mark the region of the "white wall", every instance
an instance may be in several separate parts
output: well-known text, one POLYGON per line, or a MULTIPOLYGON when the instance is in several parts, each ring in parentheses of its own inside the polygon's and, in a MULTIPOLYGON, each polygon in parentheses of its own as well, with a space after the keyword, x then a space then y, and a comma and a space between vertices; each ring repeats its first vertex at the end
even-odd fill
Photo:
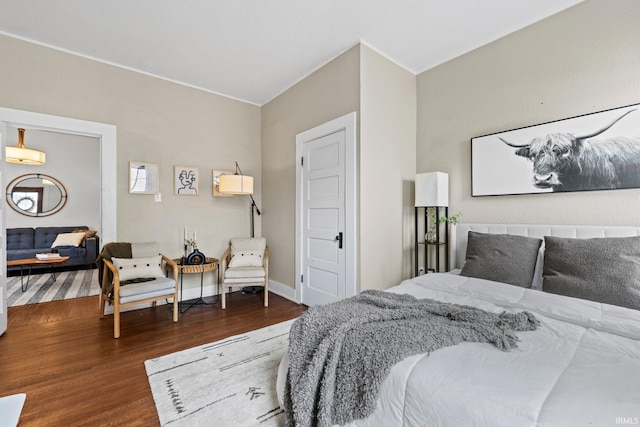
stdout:
POLYGON ((470 138, 636 103, 640 102, 640 24, 640 2, 635 0, 588 0, 569 9, 419 75, 418 80, 418 138, 416 166, 417 172, 442 171, 450 173, 450 212, 463 212, 463 221, 480 222, 633 225, 638 225, 640 206, 640 189, 509 196, 471 197, 471 161, 470 138))
MULTIPOLYGON (((31 217, 23 215, 8 207, 6 211, 6 228, 27 227, 60 226, 79 226, 84 225, 100 232, 100 200, 101 194, 100 171, 100 148, 98 139, 89 137, 37 130, 26 129, 24 141, 26 147, 42 150, 46 153, 46 164, 41 166, 29 166, 7 163, 5 168, 6 174, 5 182, 7 186, 14 178, 25 174, 40 173, 52 176, 64 185, 68 194, 67 202, 63 209, 52 215, 41 217, 31 217)), ((17 129, 8 126, 7 145, 17 145, 17 129)))

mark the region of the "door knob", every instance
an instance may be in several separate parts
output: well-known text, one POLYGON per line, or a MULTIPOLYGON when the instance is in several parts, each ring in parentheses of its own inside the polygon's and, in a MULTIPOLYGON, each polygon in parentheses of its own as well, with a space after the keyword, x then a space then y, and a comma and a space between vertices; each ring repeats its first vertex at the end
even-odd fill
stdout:
POLYGON ((340 249, 342 249, 343 245, 343 233, 341 232, 339 232, 335 239, 337 242, 338 240, 339 248, 340 249))

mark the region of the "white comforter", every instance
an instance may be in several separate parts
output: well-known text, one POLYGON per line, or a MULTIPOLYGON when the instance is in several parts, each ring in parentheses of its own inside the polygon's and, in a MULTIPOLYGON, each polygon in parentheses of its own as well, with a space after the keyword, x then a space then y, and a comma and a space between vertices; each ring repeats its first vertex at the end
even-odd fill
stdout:
POLYGON ((489 281, 448 274, 429 274, 405 281, 388 291, 478 307, 493 312, 529 310, 542 324, 536 331, 517 333, 521 340, 516 350, 504 353, 489 344, 465 343, 408 358, 394 366, 382 387, 375 412, 368 419, 352 422, 349 426, 559 426, 608 426, 640 424, 640 311, 566 297, 489 281))

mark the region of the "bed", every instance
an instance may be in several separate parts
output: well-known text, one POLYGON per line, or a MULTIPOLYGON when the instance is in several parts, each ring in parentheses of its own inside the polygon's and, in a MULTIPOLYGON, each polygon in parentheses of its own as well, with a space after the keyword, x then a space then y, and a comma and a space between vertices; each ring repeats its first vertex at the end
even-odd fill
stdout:
MULTIPOLYGON (((458 224, 452 238, 454 242, 452 256, 454 272, 429 274, 406 280, 386 291, 475 307, 494 313, 528 311, 541 323, 535 331, 517 332, 517 349, 501 351, 486 343, 464 342, 428 353, 415 354, 392 366, 380 389, 373 412, 365 418, 343 424, 353 426, 607 426, 640 424, 640 268, 640 229, 634 227, 563 226, 487 224, 458 224), (531 240, 506 243, 494 240, 504 237, 540 240, 539 246, 531 245, 526 251, 518 249, 530 244, 531 240), (481 277, 497 275, 519 284, 506 283, 481 277), (510 265, 496 267, 495 263, 504 262, 506 256, 510 265)), ((278 392, 281 399, 289 361, 285 357, 279 369, 278 392)))

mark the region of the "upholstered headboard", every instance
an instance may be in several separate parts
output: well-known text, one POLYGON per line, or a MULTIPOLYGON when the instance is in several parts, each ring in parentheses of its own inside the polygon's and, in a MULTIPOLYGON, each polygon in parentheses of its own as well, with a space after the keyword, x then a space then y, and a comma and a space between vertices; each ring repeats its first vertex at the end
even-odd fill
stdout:
POLYGON ((574 225, 553 225, 531 224, 501 224, 479 223, 460 223, 451 228, 451 245, 450 249, 451 269, 460 268, 464 265, 467 246, 467 239, 469 231, 494 234, 509 234, 540 238, 547 236, 574 238, 615 237, 640 236, 640 227, 620 226, 596 226, 574 225))

